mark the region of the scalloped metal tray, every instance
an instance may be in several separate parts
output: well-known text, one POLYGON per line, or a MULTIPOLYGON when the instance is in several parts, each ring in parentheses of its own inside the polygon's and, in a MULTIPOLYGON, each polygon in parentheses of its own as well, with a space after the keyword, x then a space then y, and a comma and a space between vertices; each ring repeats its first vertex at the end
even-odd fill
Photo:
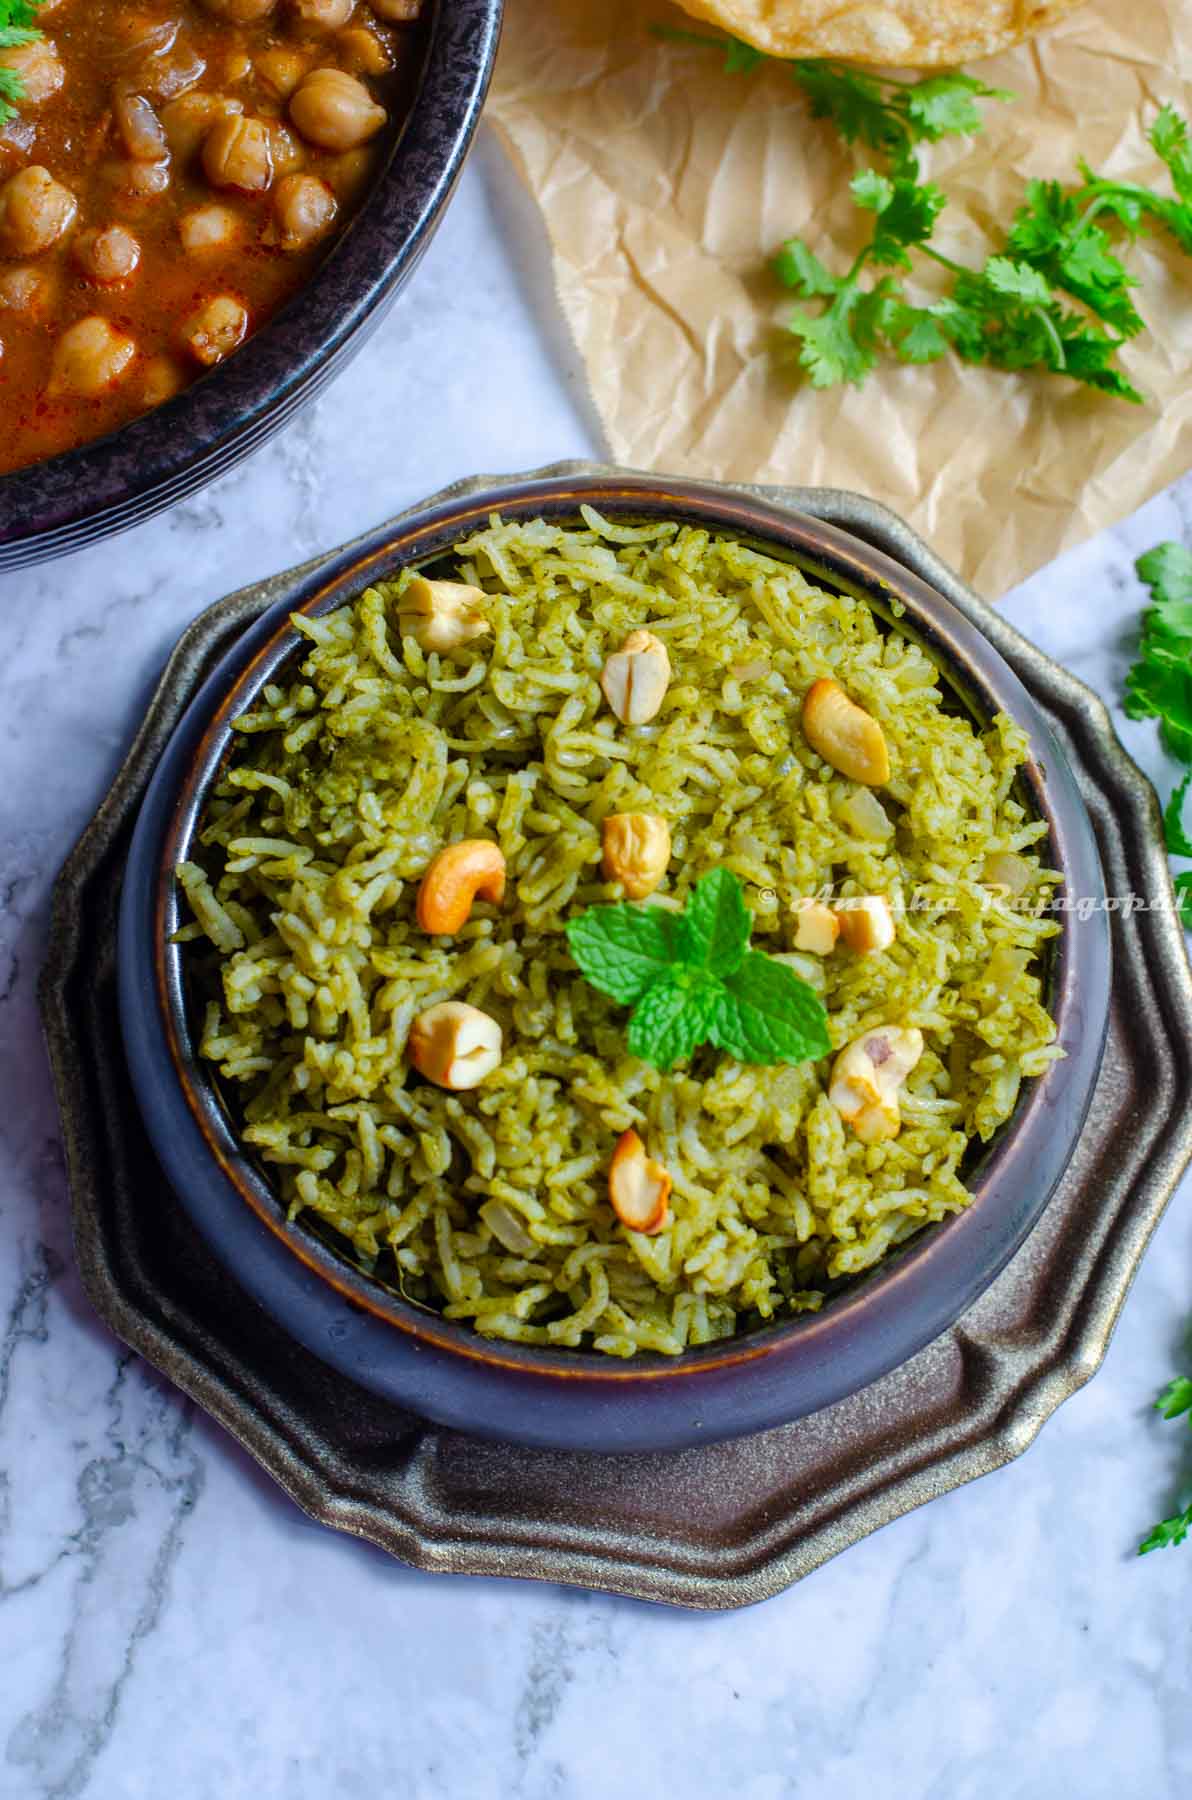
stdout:
MULTIPOLYGON (((1168 909, 1113 916, 1115 966, 1106 1055, 1081 1146, 1039 1225, 1005 1271, 960 1323, 899 1370, 825 1412, 757 1437, 670 1454, 611 1456, 554 1453, 490 1444, 434 1428, 369 1396, 301 1349, 233 1287, 177 1206, 162 1203, 166 1182, 148 1146, 125 1069, 115 1007, 115 921, 125 853, 140 799, 162 747, 205 674, 290 578, 282 576, 235 593, 199 617, 177 645, 116 783, 60 874, 40 998, 64 1127, 77 1253, 88 1295, 108 1325, 217 1419, 309 1514, 427 1570, 540 1578, 702 1609, 738 1607, 772 1595, 890 1519, 1019 1455, 1056 1407, 1096 1371, 1145 1245, 1192 1151, 1192 985, 1182 932, 1168 909)), ((1099 698, 1013 631, 887 509, 854 495, 826 490, 746 489, 841 525, 889 553, 943 592, 989 636, 1045 710, 1075 769, 1097 832, 1109 893, 1171 896, 1154 790, 1122 750, 1099 698)), ((566 464, 539 474, 593 471, 594 465, 566 464)), ((486 477, 448 490, 453 495, 490 485, 486 477)))

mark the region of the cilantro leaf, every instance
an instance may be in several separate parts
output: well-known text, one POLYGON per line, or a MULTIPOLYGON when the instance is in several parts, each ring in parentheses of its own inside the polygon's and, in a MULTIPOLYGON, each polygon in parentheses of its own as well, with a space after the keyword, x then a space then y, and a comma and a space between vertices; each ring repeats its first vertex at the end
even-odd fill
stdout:
POLYGON ((1173 185, 1180 200, 1186 205, 1192 206, 1192 144, 1187 123, 1172 105, 1165 103, 1155 118, 1148 134, 1150 143, 1170 171, 1173 185))
POLYGON ((897 170, 909 171, 914 169, 914 132, 895 104, 888 102, 879 79, 863 71, 830 63, 804 59, 791 64, 791 75, 811 101, 813 117, 830 120, 847 143, 859 142, 888 156, 897 170))
POLYGON ((884 314, 883 323, 885 334, 894 352, 900 360, 912 364, 925 364, 939 359, 949 349, 949 340, 931 309, 916 308, 900 300, 891 300, 884 314))
POLYGON ((1139 284, 1114 254, 1107 234, 1087 217, 1074 195, 1065 191, 1059 182, 1034 180, 1028 183, 1025 202, 1016 215, 1008 237, 1008 248, 1014 256, 1038 269, 1051 285, 1073 295, 1124 336, 1133 336, 1144 328, 1128 292, 1139 284))
MULTIPOLYGON (((40 38, 42 34, 37 27, 37 11, 43 0, 0 0, 0 50, 22 46, 40 38)), ((0 67, 0 126, 16 116, 16 104, 25 97, 24 84, 15 70, 0 67)))
POLYGON ((677 1061, 688 1059, 707 1038, 709 1022, 718 997, 718 982, 680 966, 672 969, 655 982, 636 1005, 629 1026, 628 1045, 631 1055, 651 1062, 665 1072, 677 1061))
POLYGON ((1189 789, 1192 784, 1192 769, 1190 769, 1173 793, 1164 814, 1165 839, 1169 853, 1192 859, 1192 839, 1183 826, 1183 813, 1189 789))
POLYGON ((565 931, 571 954, 586 979, 596 988, 622 1004, 633 1004, 643 997, 653 982, 668 972, 675 958, 677 933, 675 919, 658 908, 641 907, 621 902, 607 906, 589 909, 567 922, 565 931))
POLYGON ((891 181, 871 169, 859 173, 850 185, 857 205, 878 214, 878 223, 866 252, 867 260, 908 268, 912 265, 907 248, 921 244, 931 237, 937 216, 945 204, 944 192, 932 184, 922 184, 903 178, 891 181))
MULTIPOLYGON (((1138 1553, 1142 1555, 1156 1549, 1178 1546, 1184 1542, 1192 1528, 1192 1503, 1181 1512, 1158 1523, 1140 1544, 1138 1553)), ((1165 1420, 1174 1420, 1184 1416, 1192 1425, 1192 1380, 1178 1376, 1170 1382, 1155 1402, 1156 1408, 1165 1420)))
MULTIPOLYGON (((1145 553, 1137 560, 1136 569, 1141 579, 1151 588, 1153 603, 1164 607, 1192 600, 1192 552, 1178 542, 1165 542, 1145 553)), ((1192 637, 1192 624, 1188 633, 1192 637)))
POLYGON ((827 297, 835 294, 841 285, 841 280, 831 274, 820 260, 800 238, 792 238, 784 243, 773 259, 772 267, 780 282, 804 298, 827 297))
POLYGON ((824 1007, 812 988, 786 965, 751 949, 737 970, 724 979, 722 995, 708 1026, 712 1042, 742 1062, 765 1064, 780 1062, 797 1063, 826 1056, 830 1050, 824 1007))
POLYGON ((1155 1403, 1156 1408, 1165 1419, 1172 1420, 1184 1414, 1192 1414, 1192 1380, 1182 1377, 1172 1379, 1155 1403))
POLYGON ((910 84, 834 62, 800 59, 789 64, 794 80, 810 98, 814 117, 830 120, 847 143, 857 142, 888 157, 896 174, 914 179, 918 173, 915 144, 935 141, 947 135, 970 135, 981 129, 982 118, 975 102, 978 98, 1011 100, 1015 97, 1005 90, 994 89, 958 70, 910 84))
MULTIPOLYGON (((1192 789, 1192 553, 1181 544, 1169 542, 1156 546, 1138 559, 1135 570, 1150 589, 1150 603, 1144 610, 1137 659, 1126 674, 1124 708, 1131 718, 1155 717, 1159 721, 1161 738, 1169 750, 1189 767, 1172 794, 1163 816, 1165 843, 1170 854, 1192 859, 1192 835, 1183 823, 1189 794, 1192 789)), ((1176 899, 1184 929, 1192 931, 1192 871, 1184 871, 1175 878, 1176 899)))
POLYGON ((848 143, 858 142, 888 157, 896 172, 913 177, 918 173, 914 147, 921 142, 935 142, 947 135, 971 135, 982 128, 977 99, 1012 100, 1015 96, 960 71, 951 71, 912 83, 829 60, 773 58, 732 36, 655 25, 654 34, 669 41, 722 51, 726 73, 748 73, 770 60, 785 68, 810 101, 814 118, 829 120, 848 143))
POLYGON ((1157 1549, 1178 1546, 1184 1542, 1192 1526, 1192 1504, 1182 1512, 1157 1524, 1139 1546, 1139 1556, 1157 1549))
POLYGON ((823 388, 842 383, 860 385, 875 365, 877 358, 872 339, 855 330, 850 320, 861 296, 857 285, 850 283, 843 286, 829 308, 817 317, 800 308, 789 319, 788 328, 801 342, 799 361, 815 387, 823 388))
POLYGON ((983 121, 975 102, 979 97, 1009 102, 1016 98, 1012 91, 993 88, 961 71, 957 70, 922 80, 906 91, 906 112, 923 138, 929 141, 937 141, 946 135, 972 135, 981 130, 983 121))
POLYGON ((1177 543, 1160 544, 1137 561, 1137 572, 1151 590, 1151 603, 1144 612, 1138 655, 1126 678, 1125 710, 1131 718, 1157 717, 1165 744, 1179 759, 1192 764, 1192 553, 1177 543))
POLYGON ((739 967, 746 953, 753 919, 745 903, 740 881, 727 869, 718 867, 697 882, 687 903, 685 917, 688 933, 685 956, 690 963, 706 968, 714 976, 726 976, 739 967))

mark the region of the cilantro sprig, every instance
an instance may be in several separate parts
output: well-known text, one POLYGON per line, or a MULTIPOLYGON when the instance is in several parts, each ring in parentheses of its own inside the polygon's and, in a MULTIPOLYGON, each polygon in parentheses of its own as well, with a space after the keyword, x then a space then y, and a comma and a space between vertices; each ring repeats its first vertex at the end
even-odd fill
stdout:
MULTIPOLYGON (((1166 542, 1145 553, 1136 564, 1137 573, 1150 590, 1151 600, 1144 612, 1137 658, 1126 677, 1125 709, 1130 718, 1158 718, 1163 745, 1188 769, 1172 795, 1164 813, 1165 842, 1170 855, 1192 861, 1192 836, 1184 823, 1189 792, 1192 787, 1192 553, 1179 543, 1166 542)), ((1192 869, 1177 874, 1175 884, 1184 925, 1192 930, 1192 869)))
POLYGON ((1171 107, 1163 107, 1149 131, 1149 141, 1171 174, 1174 196, 1100 178, 1082 164, 1083 185, 1067 188, 1057 181, 1031 180, 1009 230, 979 267, 968 267, 937 250, 929 240, 947 199, 940 188, 905 172, 890 178, 866 169, 851 183, 854 202, 874 216, 869 237, 843 276, 830 273, 800 238, 787 241, 773 262, 777 279, 803 299, 822 302, 818 310, 798 309, 787 323, 800 345, 799 361, 816 387, 862 382, 883 354, 912 365, 935 361, 950 351, 964 361, 1008 370, 1035 369, 1060 375, 1137 404, 1143 398, 1116 363, 1118 350, 1145 328, 1132 294, 1139 284, 1118 256, 1108 227, 1116 226, 1131 240, 1152 227, 1164 228, 1183 251, 1192 255, 1192 163, 1186 121, 1171 107), (945 271, 947 280, 939 297, 914 299, 901 276, 915 268, 913 252, 945 271))
MULTIPOLYGON (((1139 1546, 1139 1555, 1161 1548, 1175 1547, 1183 1543, 1192 1529, 1192 1502, 1187 1507, 1155 1525, 1139 1546)), ((1192 1426, 1192 1381, 1181 1376, 1171 1381, 1154 1404, 1165 1420, 1174 1420, 1184 1415, 1192 1426)))
POLYGON ((816 992, 786 965, 748 946, 753 921, 739 879, 721 867, 698 880, 682 914, 624 902, 588 909, 568 922, 565 930, 573 958, 588 982, 610 998, 633 1009, 627 1037, 631 1054, 666 1070, 707 1042, 745 1063, 798 1063, 828 1055, 827 1014, 816 992))
MULTIPOLYGON (((886 168, 859 171, 851 185, 855 206, 869 217, 869 236, 843 274, 828 270, 802 238, 788 239, 771 264, 779 282, 805 302, 786 322, 798 345, 797 361, 814 387, 863 383, 883 356, 907 364, 928 364, 951 353, 963 361, 1002 369, 1047 371, 1136 404, 1143 398, 1117 365, 1118 351, 1145 328, 1132 294, 1139 284, 1118 255, 1119 242, 1158 228, 1192 256, 1192 145, 1186 120, 1171 105, 1160 108, 1147 137, 1170 177, 1172 193, 1104 178, 1081 162, 1079 183, 1031 180, 1012 221, 979 266, 967 266, 940 252, 930 240, 947 198, 938 186, 922 179, 918 148, 951 135, 970 135, 983 128, 979 101, 1015 98, 958 70, 910 83, 831 62, 777 59, 809 97, 814 115, 830 120, 846 143, 861 145, 885 159, 886 168), (945 273, 913 292, 904 278, 928 263, 945 273)), ((740 41, 698 33, 665 34, 722 50, 727 71, 745 75, 770 59, 740 41)))
MULTIPOLYGON (((43 0, 0 0, 0 51, 25 45, 41 37, 36 21, 36 13, 43 0)), ((0 126, 15 116, 17 102, 24 98, 24 87, 19 75, 13 70, 0 66, 0 126)))
POLYGON ((917 81, 906 81, 829 60, 772 58, 743 41, 728 36, 658 27, 655 34, 671 41, 713 48, 723 53, 725 72, 747 74, 768 62, 778 62, 810 99, 813 116, 831 121, 847 144, 859 143, 887 157, 893 174, 915 178, 918 173, 915 145, 953 135, 971 135, 982 128, 978 99, 1011 100, 1016 97, 1007 90, 993 88, 962 71, 949 71, 917 81))

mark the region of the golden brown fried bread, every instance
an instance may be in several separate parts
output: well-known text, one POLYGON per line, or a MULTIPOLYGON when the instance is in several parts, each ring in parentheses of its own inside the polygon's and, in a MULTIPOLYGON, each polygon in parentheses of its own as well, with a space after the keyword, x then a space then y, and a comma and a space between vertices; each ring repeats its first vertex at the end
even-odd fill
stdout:
POLYGON ((712 23, 768 53, 782 57, 828 57, 864 63, 922 68, 954 65, 998 51, 1050 25, 1080 4, 1083 0, 679 0, 689 14, 712 23))

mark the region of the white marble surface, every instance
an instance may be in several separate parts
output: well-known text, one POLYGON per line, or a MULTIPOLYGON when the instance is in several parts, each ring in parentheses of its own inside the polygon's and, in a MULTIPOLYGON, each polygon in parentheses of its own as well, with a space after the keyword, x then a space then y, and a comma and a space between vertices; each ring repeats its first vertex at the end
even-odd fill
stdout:
MULTIPOLYGON (((555 317, 537 224, 491 142, 484 143, 426 265, 378 337, 329 394, 255 461, 174 514, 66 564, 0 580, 6 654, 0 667, 0 1402, 0 1800, 208 1799, 603 1800, 610 1794, 853 1800, 1183 1800, 1192 1789, 1189 1628, 1192 1547, 1136 1561, 1132 1545, 1172 1495, 1186 1434, 1156 1421, 1148 1403, 1177 1362, 1192 1303, 1192 1186, 1171 1207, 1135 1286, 1102 1374, 1058 1414, 1022 1461, 891 1526, 780 1598, 742 1615, 690 1616, 547 1587, 426 1577, 308 1523, 226 1438, 108 1335, 89 1312, 72 1265, 56 1119, 33 1003, 51 877, 108 783, 168 648, 195 612, 233 587, 336 542, 452 478, 599 450, 581 376, 555 317)), ((1011 618, 1112 700, 1117 695, 1140 599, 1131 558, 1161 536, 1192 536, 1192 479, 1121 528, 1037 577, 1006 604, 1011 618)), ((1124 725, 1127 745, 1167 785, 1151 727, 1124 725)))

